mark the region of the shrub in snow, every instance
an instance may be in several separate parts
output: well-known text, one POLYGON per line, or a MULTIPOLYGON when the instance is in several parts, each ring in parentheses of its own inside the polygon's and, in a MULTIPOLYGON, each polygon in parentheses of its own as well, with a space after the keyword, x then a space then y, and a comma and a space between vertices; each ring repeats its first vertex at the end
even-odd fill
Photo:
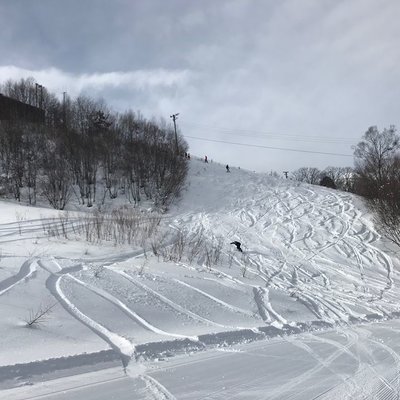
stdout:
POLYGON ((57 302, 52 304, 44 306, 40 305, 38 309, 35 310, 31 309, 29 313, 29 315, 27 319, 25 319, 26 325, 26 327, 32 328, 36 328, 46 323, 48 320, 52 311, 52 309, 58 304, 57 302))

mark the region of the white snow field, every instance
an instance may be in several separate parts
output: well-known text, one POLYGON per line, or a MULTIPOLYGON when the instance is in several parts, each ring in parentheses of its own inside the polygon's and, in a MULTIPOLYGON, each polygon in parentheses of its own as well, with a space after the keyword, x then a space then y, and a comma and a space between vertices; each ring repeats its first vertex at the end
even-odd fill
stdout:
MULTIPOLYGON (((165 261, 165 254, 173 244, 170 235, 158 249, 164 256, 156 255, 146 246, 118 245, 105 241, 91 244, 69 232, 68 238, 51 234, 61 229, 58 211, 0 201, 0 399, 7 399, 261 399, 398 399, 400 395, 400 347, 399 262, 397 250, 380 237, 359 199, 350 194, 233 168, 227 174, 223 165, 192 159, 188 182, 180 200, 162 217, 160 232, 184 232, 177 238, 182 242, 199 239, 179 261, 165 261), (36 311, 52 306, 47 321, 29 328, 25 324, 36 311), (242 242, 243 254, 230 244, 233 240, 242 242), (205 241, 205 251, 199 251, 205 241)), ((80 223, 78 213, 68 219, 80 223)))

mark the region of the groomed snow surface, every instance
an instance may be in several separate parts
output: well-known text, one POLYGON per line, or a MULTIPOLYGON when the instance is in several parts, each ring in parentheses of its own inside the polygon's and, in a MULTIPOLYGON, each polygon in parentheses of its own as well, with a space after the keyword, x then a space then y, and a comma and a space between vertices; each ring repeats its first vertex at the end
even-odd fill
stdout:
POLYGON ((49 235, 52 225, 56 225, 60 212, 38 207, 27 207, 6 202, 0 204, 0 399, 7 399, 251 399, 398 399, 400 395, 400 349, 399 262, 395 249, 379 236, 359 199, 351 194, 274 178, 235 168, 227 174, 223 165, 191 160, 187 186, 177 204, 163 216, 160 231, 185 233, 186 237, 205 237, 209 252, 220 246, 220 258, 211 263, 206 255, 178 261, 167 261, 140 246, 115 246, 111 243, 88 243, 71 235, 66 239, 49 235), (25 327, 30 313, 53 305, 47 320, 39 326, 25 327), (243 254, 230 244, 233 240, 242 242, 243 254))

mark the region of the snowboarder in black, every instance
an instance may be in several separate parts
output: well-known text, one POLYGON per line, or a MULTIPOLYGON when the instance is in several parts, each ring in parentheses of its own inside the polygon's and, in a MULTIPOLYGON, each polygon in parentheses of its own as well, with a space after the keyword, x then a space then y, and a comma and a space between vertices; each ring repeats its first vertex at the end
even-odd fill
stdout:
POLYGON ((229 244, 234 244, 237 248, 238 251, 243 252, 241 248, 241 243, 237 241, 234 241, 229 244))
POLYGON ((228 163, 226 166, 226 170, 229 174, 230 171, 228 163))

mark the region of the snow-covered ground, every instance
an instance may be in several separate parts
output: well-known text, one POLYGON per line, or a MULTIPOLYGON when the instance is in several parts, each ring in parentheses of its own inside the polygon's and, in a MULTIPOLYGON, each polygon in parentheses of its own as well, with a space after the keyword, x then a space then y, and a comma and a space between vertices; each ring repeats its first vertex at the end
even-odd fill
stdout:
MULTIPOLYGON (((400 369, 399 344, 399 260, 394 249, 377 234, 359 199, 353 195, 233 168, 227 174, 223 165, 191 160, 187 187, 180 200, 162 219, 160 231, 183 232, 182 242, 206 237, 205 252, 171 262, 141 246, 115 245, 106 242, 91 244, 70 235, 68 239, 50 236, 51 227, 57 225, 58 211, 38 207, 30 208, 3 201, 0 206, 0 398, 18 399, 39 398, 114 398, 123 399, 313 399, 398 398, 400 369), (52 306, 48 320, 40 326, 26 328, 31 313, 52 306), (243 254, 229 243, 234 240, 242 242, 243 254)), ((189 246, 184 251, 195 253, 189 246)))

